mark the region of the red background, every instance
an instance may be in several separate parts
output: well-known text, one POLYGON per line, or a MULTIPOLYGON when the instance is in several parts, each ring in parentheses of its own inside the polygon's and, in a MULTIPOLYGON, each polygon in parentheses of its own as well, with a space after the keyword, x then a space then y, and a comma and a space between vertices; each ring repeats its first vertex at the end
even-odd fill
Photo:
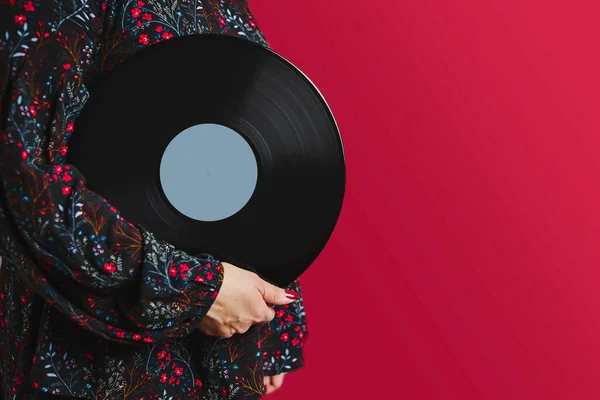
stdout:
POLYGON ((325 251, 302 277, 309 331, 305 368, 288 375, 281 390, 269 397, 273 400, 328 399, 591 399, 600 397, 600 273, 598 247, 600 220, 599 12, 589 2, 505 1, 316 1, 249 0, 256 18, 273 49, 292 61, 312 79, 330 104, 342 132, 347 158, 348 187, 340 221, 325 251))

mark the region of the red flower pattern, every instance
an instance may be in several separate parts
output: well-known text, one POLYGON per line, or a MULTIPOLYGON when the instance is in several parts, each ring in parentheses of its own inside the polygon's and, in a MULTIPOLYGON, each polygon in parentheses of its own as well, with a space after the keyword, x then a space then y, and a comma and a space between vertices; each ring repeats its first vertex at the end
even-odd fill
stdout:
POLYGON ((14 22, 19 25, 25 25, 23 24, 27 21, 27 17, 25 15, 21 14, 14 16, 14 22))
POLYGON ((146 34, 141 34, 139 38, 139 42, 143 44, 144 45, 148 45, 150 41, 148 35, 146 34))
MULTIPOLYGON (((60 14, 51 12, 52 7, 40 7, 41 1, 10 1, 0 4, 0 21, 8 28, 8 38, 0 49, 0 57, 21 51, 12 47, 19 43, 28 45, 5 77, 10 91, 2 94, 3 116, 0 146, 11 161, 1 172, 8 193, 10 212, 0 207, 0 239, 0 245, 9 244, 14 258, 3 260, 3 264, 20 264, 21 268, 0 268, 0 345, 14 357, 0 360, 0 389, 0 397, 29 399, 30 392, 22 371, 29 371, 33 388, 73 394, 82 398, 115 398, 107 389, 115 378, 128 382, 148 382, 130 390, 131 399, 180 398, 183 389, 195 397, 243 397, 247 400, 257 399, 262 386, 248 392, 240 382, 262 376, 292 371, 303 366, 302 350, 306 334, 301 297, 291 306, 275 306, 276 316, 272 322, 225 340, 202 336, 195 327, 218 294, 223 272, 218 262, 208 255, 190 256, 156 240, 152 234, 124 219, 108 201, 85 187, 85 178, 66 163, 68 141, 87 95, 82 84, 114 68, 132 54, 155 43, 202 31, 237 36, 267 45, 244 2, 199 0, 204 10, 195 21, 187 2, 171 3, 175 9, 166 9, 165 2, 154 0, 119 3, 109 0, 87 2, 85 8, 66 2, 64 11, 74 21, 89 21, 84 24, 59 23, 60 14), (203 368, 204 363, 230 363, 229 344, 243 349, 243 356, 236 359, 236 368, 228 364, 226 376, 203 368), (23 321, 37 321, 47 332, 37 332, 23 325, 23 321), (31 358, 18 356, 26 347, 34 354, 31 358), (13 225, 27 231, 27 238, 20 237, 13 225), (86 53, 103 55, 84 63, 86 53), (101 51, 101 39, 114 44, 101 51), (105 373, 96 368, 100 359, 107 368, 105 373), (113 361, 128 372, 109 367, 113 361), (34 314, 35 310, 43 310, 48 305, 48 314, 34 314), (23 240, 35 240, 27 248, 22 246, 23 240), (108 20, 115 25, 101 33, 108 20), (45 367, 54 362, 51 375, 45 367), (23 319, 8 318, 13 315, 28 316, 23 319), (22 40, 17 32, 28 33, 22 40), (8 214, 14 223, 4 221, 8 214), (30 272, 16 276, 19 270, 30 272), (68 389, 60 382, 68 382, 68 389)), ((298 281, 289 288, 300 293, 298 281)))
POLYGON ((104 263, 103 268, 104 270, 110 274, 114 273, 115 272, 117 268, 115 263, 111 261, 111 262, 104 263))

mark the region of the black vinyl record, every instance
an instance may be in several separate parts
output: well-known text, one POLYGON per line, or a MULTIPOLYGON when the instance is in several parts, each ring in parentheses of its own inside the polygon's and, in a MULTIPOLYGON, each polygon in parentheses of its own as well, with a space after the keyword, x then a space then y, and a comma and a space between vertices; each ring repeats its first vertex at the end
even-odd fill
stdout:
MULTIPOLYGON (((90 189, 100 194, 118 209, 124 218, 153 232, 157 237, 191 254, 209 253, 216 258, 256 272, 265 280, 282 287, 287 286, 311 265, 329 240, 340 214, 345 188, 345 159, 340 135, 332 113, 318 90, 298 68, 273 51, 248 40, 224 35, 205 34, 176 37, 136 52, 90 88, 90 97, 76 123, 75 130, 69 142, 68 161, 82 172, 90 189), (251 197, 237 213, 216 221, 203 221, 189 217, 180 211, 167 199, 159 175, 162 157, 171 141, 185 129, 200 124, 218 124, 232 129, 245 139, 255 156, 257 168, 257 181, 251 197)), ((202 208, 202 199, 221 194, 201 192, 197 206, 202 208)))

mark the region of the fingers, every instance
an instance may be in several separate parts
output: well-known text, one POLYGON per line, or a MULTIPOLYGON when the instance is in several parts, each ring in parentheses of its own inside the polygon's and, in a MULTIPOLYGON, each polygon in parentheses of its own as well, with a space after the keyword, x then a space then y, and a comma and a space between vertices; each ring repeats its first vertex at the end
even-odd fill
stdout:
POLYGON ((276 286, 264 281, 262 279, 260 283, 261 287, 261 293, 265 302, 271 304, 278 305, 282 305, 289 304, 296 300, 299 297, 297 293, 293 291, 280 288, 276 286))
POLYGON ((268 323, 274 319, 276 314, 272 306, 289 304, 299 298, 299 294, 291 290, 278 287, 261 279, 257 274, 246 271, 225 263, 223 268, 227 270, 230 280, 224 281, 220 292, 221 296, 217 298, 200 323, 202 332, 208 335, 229 338, 236 334, 244 334, 254 325, 268 323))
POLYGON ((262 301, 258 304, 258 308, 254 310, 253 317, 252 315, 251 325, 258 324, 264 324, 270 322, 275 316, 275 312, 273 308, 262 301))
POLYGON ((263 323, 268 323, 272 321, 275 317, 275 311, 271 306, 267 306, 267 309, 265 315, 265 319, 263 323))
POLYGON ((274 319, 275 315, 275 310, 270 306, 263 302, 263 307, 261 307, 260 311, 257 311, 255 315, 251 321, 244 322, 240 322, 232 325, 232 330, 234 334, 245 334, 253 325, 258 324, 263 324, 268 323, 274 319))
POLYGON ((209 336, 216 336, 224 338, 230 338, 236 334, 245 334, 254 324, 264 324, 270 322, 275 316, 275 310, 260 299, 258 306, 251 317, 247 317, 242 320, 227 323, 225 322, 218 322, 206 317, 199 325, 198 328, 205 334, 209 336))
POLYGON ((282 386, 284 378, 284 374, 279 374, 281 375, 269 376, 265 376, 264 379, 264 386, 265 384, 266 393, 264 394, 270 394, 277 390, 282 386))

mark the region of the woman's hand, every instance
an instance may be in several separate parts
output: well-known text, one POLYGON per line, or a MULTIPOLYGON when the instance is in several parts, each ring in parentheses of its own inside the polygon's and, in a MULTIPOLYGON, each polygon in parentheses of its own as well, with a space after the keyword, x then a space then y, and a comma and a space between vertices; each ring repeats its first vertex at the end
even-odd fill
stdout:
POLYGON ((224 273, 222 285, 214 302, 200 323, 199 328, 202 332, 208 335, 229 338, 235 333, 244 334, 253 324, 268 323, 275 317, 275 311, 267 303, 277 305, 283 305, 291 303, 299 297, 296 292, 279 288, 261 279, 256 273, 242 269, 226 262, 222 262, 224 273))
POLYGON ((280 388, 283 383, 284 378, 284 374, 280 374, 280 375, 269 376, 265 376, 263 381, 266 388, 266 390, 265 395, 273 393, 276 390, 280 388))

